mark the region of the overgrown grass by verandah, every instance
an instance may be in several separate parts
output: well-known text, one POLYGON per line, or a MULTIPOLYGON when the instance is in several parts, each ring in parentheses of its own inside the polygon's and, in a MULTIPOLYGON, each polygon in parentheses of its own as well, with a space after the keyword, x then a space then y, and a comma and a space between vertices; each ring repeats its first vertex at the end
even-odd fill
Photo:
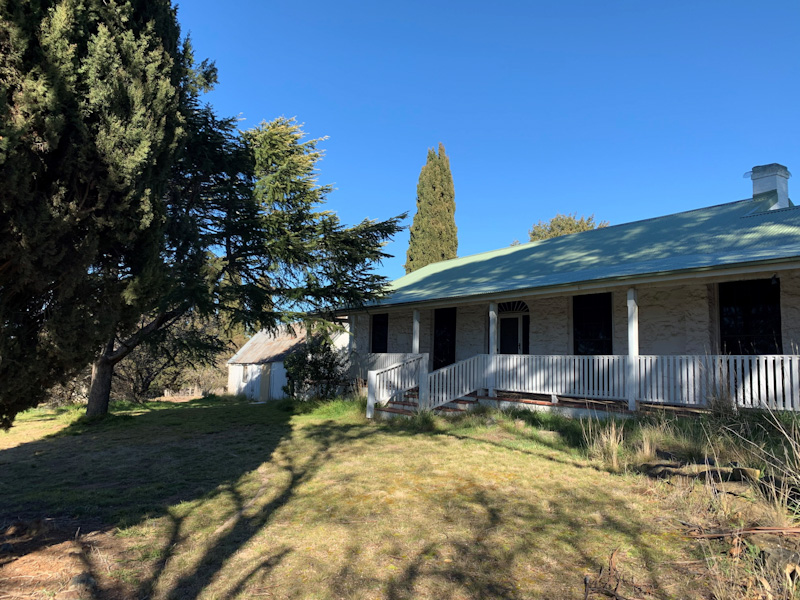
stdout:
POLYGON ((589 456, 601 460, 614 471, 622 471, 656 459, 721 466, 732 465, 757 469, 768 475, 775 475, 778 471, 787 472, 800 465, 800 417, 792 413, 779 413, 752 410, 720 414, 712 413, 678 417, 662 412, 639 415, 630 419, 580 419, 581 437, 577 444, 583 447, 589 456))
MULTIPOLYGON (((734 533, 743 528, 762 526, 784 528, 797 525, 800 506, 800 418, 791 413, 772 413, 768 411, 719 411, 679 418, 666 412, 646 414, 629 419, 568 419, 549 413, 512 412, 506 413, 482 409, 476 413, 459 417, 439 428, 443 430, 467 426, 479 429, 490 425, 514 433, 517 440, 522 437, 578 452, 609 472, 622 474, 643 473, 660 479, 666 473, 674 473, 663 480, 664 499, 685 526, 689 523, 698 528, 734 532, 722 540, 701 540, 697 546, 702 552, 711 596, 717 600, 742 600, 754 598, 800 598, 800 588, 786 574, 787 563, 770 564, 763 551, 781 543, 772 538, 760 540, 758 546, 734 533), (748 476, 743 482, 740 478, 743 470, 748 476)), ((791 554, 794 547, 790 542, 785 551, 791 554)), ((510 448, 516 443, 505 441, 510 448)))
MULTIPOLYGON (((126 550, 111 563, 92 566, 101 585, 116 585, 116 598, 245 598, 263 595, 292 598, 583 598, 583 576, 597 571, 616 547, 622 564, 636 580, 648 584, 656 598, 702 598, 705 584, 700 573, 687 572, 686 563, 699 558, 670 522, 671 507, 660 484, 638 477, 612 475, 585 459, 574 424, 554 417, 485 412, 451 420, 423 414, 416 421, 366 422, 363 401, 340 400, 324 403, 283 403, 256 405, 233 399, 211 399, 180 404, 127 407, 112 418, 94 424, 76 419, 59 431, 0 450, 0 513, 5 519, 65 516, 82 523, 100 522, 126 550)), ((18 431, 0 435, 0 444, 54 414, 43 411, 20 420, 18 431)))

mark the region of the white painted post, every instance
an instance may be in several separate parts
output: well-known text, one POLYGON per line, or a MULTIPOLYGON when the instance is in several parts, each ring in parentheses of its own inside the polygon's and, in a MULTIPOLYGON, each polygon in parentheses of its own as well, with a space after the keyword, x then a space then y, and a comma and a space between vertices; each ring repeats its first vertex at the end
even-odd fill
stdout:
POLYGON ((493 301, 489 306, 489 354, 487 368, 487 379, 488 393, 489 397, 496 397, 496 367, 497 363, 496 358, 498 346, 497 341, 497 304, 493 301))
POLYGON ((426 409, 429 404, 429 384, 428 361, 428 356, 426 353, 419 362, 419 381, 418 404, 418 410, 426 409))
POLYGON ((377 391, 377 371, 368 371, 368 399, 366 417, 369 419, 373 418, 377 391))
POLYGON ((413 312, 413 323, 412 344, 412 348, 411 352, 414 354, 418 354, 420 345, 420 313, 418 309, 414 309, 413 312))
POLYGON ((638 313, 639 313, 637 292, 635 288, 629 288, 627 294, 628 345, 627 370, 627 391, 628 407, 630 411, 636 411, 636 396, 638 388, 638 370, 639 342, 638 313))

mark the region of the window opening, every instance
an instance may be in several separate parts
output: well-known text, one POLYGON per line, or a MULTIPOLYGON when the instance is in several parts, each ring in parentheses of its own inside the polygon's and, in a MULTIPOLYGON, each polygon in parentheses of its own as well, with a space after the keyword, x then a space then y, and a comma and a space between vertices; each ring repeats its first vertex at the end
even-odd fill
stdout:
POLYGON ((376 314, 371 316, 371 353, 388 353, 388 313, 376 314))
POLYGON ((578 355, 613 355, 612 293, 603 293, 573 296, 573 331, 574 353, 578 355))
POLYGON ((780 280, 776 277, 765 279, 719 283, 719 294, 720 341, 723 353, 737 355, 782 354, 782 345, 780 303, 780 280))

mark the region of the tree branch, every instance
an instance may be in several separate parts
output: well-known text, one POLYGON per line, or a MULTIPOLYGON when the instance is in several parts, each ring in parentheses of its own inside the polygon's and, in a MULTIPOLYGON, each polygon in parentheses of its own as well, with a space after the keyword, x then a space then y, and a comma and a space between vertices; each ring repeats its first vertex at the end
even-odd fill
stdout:
POLYGON ((159 314, 149 323, 125 340, 120 342, 119 348, 106 358, 114 365, 124 358, 135 348, 149 335, 163 328, 169 327, 173 321, 182 315, 189 309, 189 305, 184 305, 167 312, 159 314))

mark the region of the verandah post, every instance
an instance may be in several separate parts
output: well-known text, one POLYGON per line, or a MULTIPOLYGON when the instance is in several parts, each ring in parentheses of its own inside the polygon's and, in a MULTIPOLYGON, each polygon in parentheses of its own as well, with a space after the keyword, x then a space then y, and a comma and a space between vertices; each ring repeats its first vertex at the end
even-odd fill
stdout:
POLYGON ((412 350, 411 350, 413 354, 418 354, 420 345, 420 313, 418 309, 413 309, 413 320, 412 343, 412 350))
POLYGON ((636 397, 638 389, 638 375, 639 371, 638 367, 639 345, 638 316, 639 309, 638 304, 637 290, 631 286, 627 293, 628 348, 627 365, 627 391, 628 409, 631 411, 636 411, 636 397))
POLYGON ((428 354, 424 354, 422 359, 419 362, 419 380, 418 403, 418 410, 426 409, 429 404, 429 384, 428 361, 428 354))
POLYGON ((368 371, 368 399, 366 417, 370 419, 373 418, 377 391, 377 371, 368 371))
POLYGON ((496 369, 497 339, 497 303, 491 302, 489 306, 489 354, 487 364, 487 379, 488 393, 489 397, 496 397, 496 369))

